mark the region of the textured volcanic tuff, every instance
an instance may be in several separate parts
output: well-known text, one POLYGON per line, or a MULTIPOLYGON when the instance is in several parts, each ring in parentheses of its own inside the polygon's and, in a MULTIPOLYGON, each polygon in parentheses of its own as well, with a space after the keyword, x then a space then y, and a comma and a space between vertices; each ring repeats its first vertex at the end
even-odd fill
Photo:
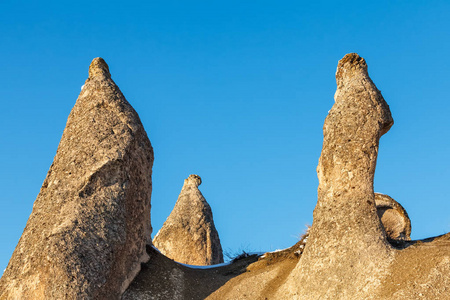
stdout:
POLYGON ((376 289, 379 285, 385 268, 392 259, 392 254, 379 218, 376 211, 373 187, 373 183, 380 137, 389 130, 393 123, 389 107, 368 75, 366 61, 353 52, 339 61, 336 74, 337 90, 335 94, 335 102, 326 118, 323 129, 324 137, 322 151, 317 169, 319 181, 318 194, 318 201, 313 214, 314 219, 307 245, 297 266, 293 271, 286 287, 289 294, 293 297, 301 295, 302 299, 339 298, 348 299, 355 297, 365 298, 366 293, 376 289))
POLYGON ((214 224, 212 212, 209 205, 198 188, 201 183, 201 178, 197 175, 190 175, 184 182, 183 187, 173 210, 154 239, 153 244, 166 256, 178 262, 193 265, 209 265, 223 263, 223 254, 219 236, 214 224))
POLYGON ((148 259, 145 249, 146 243, 151 243, 150 202, 152 183, 151 177, 153 160, 153 149, 137 114, 124 97, 112 79, 107 65, 103 59, 95 58, 89 67, 89 76, 70 114, 55 157, 35 203, 27 224, 0 283, 0 299, 118 299, 140 268, 140 263, 148 259))
MULTIPOLYGON (((323 147, 317 170, 319 179, 318 200, 314 213, 314 222, 308 233, 308 238, 303 240, 304 249, 298 244, 288 250, 298 255, 298 259, 289 255, 271 259, 272 254, 249 266, 248 271, 232 279, 206 299, 212 300, 233 299, 371 299, 449 299, 450 273, 450 234, 417 241, 410 241, 400 238, 389 244, 376 207, 376 197, 373 191, 373 181, 380 137, 389 130, 393 122, 388 106, 368 75, 365 60, 354 53, 347 55, 339 62, 336 75, 337 87, 334 104, 325 121, 323 147)), ((390 212, 393 216, 384 226, 389 235, 390 225, 397 223, 404 213, 397 207, 390 212)), ((391 230, 408 233, 408 223, 391 230)), ((378 211, 383 220, 382 206, 378 211)))
MULTIPOLYGON (((37 198, 26 227, 0 283, 0 299, 169 299, 279 299, 449 299, 450 275, 450 234, 416 241, 409 241, 410 224, 405 211, 390 197, 373 193, 373 182, 379 139, 393 123, 388 106, 368 75, 366 62, 356 54, 348 54, 339 62, 336 77, 338 87, 335 96, 335 103, 325 121, 322 153, 317 171, 319 179, 318 200, 314 213, 314 222, 308 233, 293 247, 257 258, 253 256, 226 266, 209 268, 190 268, 176 263, 155 250, 151 244, 150 208, 152 148, 138 117, 111 79, 106 63, 99 57, 92 62, 88 79, 71 113, 55 158, 37 198)), ((192 174, 186 181, 176 205, 164 226, 177 235, 164 237, 163 228, 156 238, 172 242, 169 251, 179 242, 186 249, 176 250, 188 257, 191 253, 199 254, 206 263, 185 261, 192 264, 209 264, 222 261, 220 242, 212 220, 212 211, 198 189, 201 178, 192 174)))
POLYGON ((384 229, 388 238, 392 240, 410 240, 411 228, 411 222, 407 213, 403 206, 392 198, 390 196, 379 193, 375 193, 375 202, 377 209, 377 213, 382 223, 384 229))

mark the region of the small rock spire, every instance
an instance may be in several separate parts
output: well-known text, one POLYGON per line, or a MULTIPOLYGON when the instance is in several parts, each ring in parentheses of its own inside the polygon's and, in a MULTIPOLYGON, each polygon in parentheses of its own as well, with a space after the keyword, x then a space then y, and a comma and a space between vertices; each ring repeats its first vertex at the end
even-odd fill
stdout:
POLYGON ((200 176, 192 174, 186 179, 173 210, 154 239, 153 244, 161 253, 178 262, 193 265, 211 265, 223 262, 223 254, 219 236, 214 224, 212 211, 209 205, 198 188, 202 181, 200 176))

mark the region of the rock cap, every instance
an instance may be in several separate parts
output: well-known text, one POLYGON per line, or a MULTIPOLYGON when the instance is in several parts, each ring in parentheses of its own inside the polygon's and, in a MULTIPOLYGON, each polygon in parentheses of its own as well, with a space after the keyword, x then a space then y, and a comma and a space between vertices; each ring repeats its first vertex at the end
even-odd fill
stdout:
POLYGON ((193 186, 197 187, 201 185, 202 183, 201 177, 200 176, 195 174, 191 174, 186 180, 185 178, 184 185, 187 186, 193 186))
POLYGON ((356 53, 349 53, 344 56, 338 63, 336 74, 336 79, 339 86, 343 79, 354 76, 356 72, 362 72, 366 74, 368 69, 365 59, 361 57, 356 53))
POLYGON ((104 59, 100 57, 98 57, 93 59, 89 67, 89 78, 92 78, 98 76, 103 76, 108 78, 111 77, 108 66, 104 59))

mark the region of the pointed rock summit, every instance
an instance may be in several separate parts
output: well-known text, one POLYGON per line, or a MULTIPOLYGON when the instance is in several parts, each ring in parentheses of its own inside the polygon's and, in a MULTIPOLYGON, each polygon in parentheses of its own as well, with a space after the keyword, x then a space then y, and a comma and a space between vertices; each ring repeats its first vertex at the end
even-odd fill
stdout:
POLYGON ((138 272, 141 263, 149 260, 144 245, 151 243, 150 202, 152 183, 153 150, 139 117, 111 78, 108 66, 102 58, 95 58, 90 65, 88 78, 70 114, 54 160, 35 202, 27 224, 5 272, 0 280, 0 299, 118 299, 138 272))
POLYGON ((203 196, 198 187, 202 182, 200 176, 196 175, 190 175, 184 182, 183 187, 173 210, 156 236, 153 241, 154 246, 158 248, 164 255, 178 262, 193 265, 211 265, 223 262, 223 254, 218 233, 215 227, 211 208, 203 196))

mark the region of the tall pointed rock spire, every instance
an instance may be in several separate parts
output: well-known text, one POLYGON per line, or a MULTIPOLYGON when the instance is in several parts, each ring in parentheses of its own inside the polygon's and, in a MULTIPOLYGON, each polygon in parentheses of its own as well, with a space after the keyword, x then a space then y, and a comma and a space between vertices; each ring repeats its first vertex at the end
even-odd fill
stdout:
POLYGON ((274 299, 278 300, 293 299, 448 299, 450 282, 450 233, 418 241, 409 241, 411 228, 409 218, 400 204, 386 195, 374 194, 373 183, 380 137, 389 130, 393 123, 389 107, 369 77, 365 60, 353 52, 340 60, 336 74, 337 87, 335 102, 326 119, 323 129, 324 136, 322 152, 317 170, 319 179, 318 198, 312 226, 300 245, 293 246, 273 261, 274 255, 266 255, 253 265, 248 266, 248 271, 229 281, 207 298, 212 300, 231 299, 274 299), (289 253, 298 254, 298 259, 292 269, 293 257, 289 253))
POLYGON ((139 270, 141 262, 148 260, 145 248, 146 243, 151 243, 150 202, 152 183, 151 175, 153 160, 153 150, 139 117, 111 78, 108 66, 102 58, 95 58, 90 65, 88 78, 70 114, 55 157, 35 203, 25 229, 0 282, 0 299, 118 299, 139 270))
POLYGON ((199 175, 190 175, 186 180, 173 210, 154 239, 153 244, 166 256, 178 262, 194 265, 209 265, 223 263, 223 254, 218 233, 215 227, 211 208, 198 188, 202 181, 199 175))
POLYGON ((387 266, 392 258, 392 254, 376 210, 373 183, 380 137, 389 130, 393 123, 389 107, 369 76, 365 60, 355 53, 345 55, 339 62, 336 74, 337 89, 335 95, 335 102, 326 119, 323 129, 324 137, 322 151, 317 170, 319 180, 318 199, 314 212, 313 224, 310 230, 310 235, 303 254, 286 285, 291 295, 301 295, 300 299, 347 299, 364 298, 369 288, 377 290, 387 266))

